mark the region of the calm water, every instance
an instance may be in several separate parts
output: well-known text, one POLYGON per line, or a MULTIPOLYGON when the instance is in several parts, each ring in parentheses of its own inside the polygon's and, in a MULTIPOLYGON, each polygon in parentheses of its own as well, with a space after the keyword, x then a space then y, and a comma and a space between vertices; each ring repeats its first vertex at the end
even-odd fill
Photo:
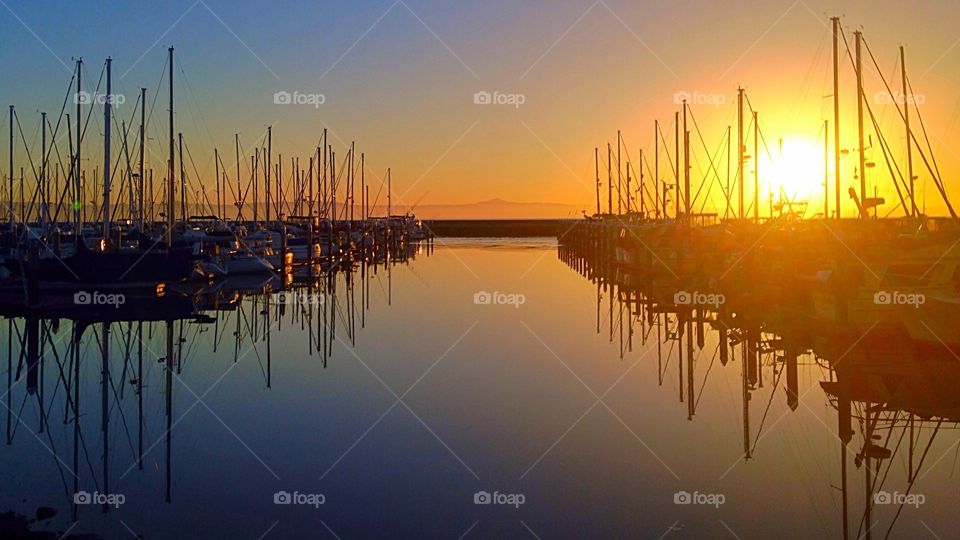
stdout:
MULTIPOLYGON (((438 241, 434 253, 391 267, 336 274, 336 293, 300 298, 306 303, 267 306, 265 296, 242 294, 238 309, 206 310, 207 319, 173 323, 177 364, 168 383, 165 369, 166 323, 142 323, 143 375, 139 377, 138 323, 111 324, 107 386, 102 385, 102 325, 86 327, 79 344, 79 385, 73 385, 70 321, 40 320, 42 358, 33 387, 19 353, 26 322, 15 320, 12 359, 1 366, 13 389, 0 388, 10 444, 0 445, 0 508, 32 517, 40 505, 57 509, 57 515, 35 529, 97 534, 106 538, 508 538, 842 538, 841 447, 836 403, 819 385, 833 377, 826 363, 807 353, 798 358, 795 407, 790 408, 783 363, 763 362, 748 402, 750 459, 744 459, 743 362, 735 357, 722 365, 716 332, 706 331, 691 360, 680 355, 675 316, 639 317, 605 287, 583 277, 560 259, 553 240, 535 241, 438 241), (81 491, 122 497, 123 503, 105 513, 100 505, 74 505, 75 479, 81 491), (474 504, 480 491, 496 494, 494 504, 474 504), (76 427, 70 403, 78 388, 80 417, 76 427), (297 501, 323 504, 274 504, 284 491, 297 501), (701 504, 676 504, 687 494, 701 504), (104 445, 104 398, 108 428, 104 445)), ((957 537, 957 434, 953 423, 915 422, 912 466, 904 415, 887 415, 875 425, 876 443, 893 451, 892 457, 871 462, 878 493, 922 495, 919 505, 873 504, 866 519, 865 467, 853 463, 863 444, 863 424, 854 414, 852 443, 847 447, 849 528, 853 539, 865 534, 903 538, 957 537), (911 466, 917 481, 908 487, 911 466)), ((1 346, 7 361, 9 325, 3 320, 1 346)))

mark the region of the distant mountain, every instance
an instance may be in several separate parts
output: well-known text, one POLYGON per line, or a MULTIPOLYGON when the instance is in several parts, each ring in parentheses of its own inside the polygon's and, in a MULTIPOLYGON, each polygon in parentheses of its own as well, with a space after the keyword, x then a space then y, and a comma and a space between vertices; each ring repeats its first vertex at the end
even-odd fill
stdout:
MULTIPOLYGON (((496 198, 472 203, 456 204, 419 204, 411 210, 417 217, 425 219, 476 219, 571 218, 580 217, 585 207, 580 205, 544 202, 516 202, 496 198)), ((395 214, 401 214, 408 210, 406 207, 395 207, 391 210, 395 214)), ((385 211, 386 207, 378 207, 374 209, 373 215, 382 215, 385 211)))

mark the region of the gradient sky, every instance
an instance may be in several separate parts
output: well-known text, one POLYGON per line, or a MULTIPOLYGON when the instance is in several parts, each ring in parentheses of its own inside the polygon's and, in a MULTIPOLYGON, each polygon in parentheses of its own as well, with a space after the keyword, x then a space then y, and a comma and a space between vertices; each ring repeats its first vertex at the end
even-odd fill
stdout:
MULTIPOLYGON (((921 112, 952 198, 960 200, 960 185, 952 181, 958 168, 960 52, 956 30, 960 4, 947 0, 908 4, 886 0, 866 2, 776 1, 723 6, 710 1, 630 2, 622 0, 432 1, 266 2, 202 0, 61 3, 41 0, 1 0, 0 5, 0 64, 8 75, 0 80, 0 104, 15 104, 29 141, 37 146, 38 110, 56 116, 68 88, 72 56, 85 58, 87 86, 95 83, 107 54, 114 58, 115 90, 134 98, 140 86, 147 87, 150 104, 159 86, 168 45, 177 47, 177 121, 200 173, 212 174, 214 145, 232 161, 234 132, 249 149, 272 123, 276 154, 308 156, 326 125, 342 157, 344 144, 354 139, 367 156, 368 180, 393 167, 395 202, 463 203, 486 199, 563 202, 594 208, 593 148, 613 141, 619 128, 635 161, 638 149, 652 150, 654 118, 670 127, 676 91, 724 95, 722 106, 699 105, 692 109, 712 153, 734 117, 736 85, 746 86, 772 155, 783 137, 786 147, 807 146, 791 166, 820 172, 817 178, 787 181, 789 190, 809 198, 811 206, 822 207, 822 154, 822 121, 831 117, 829 15, 840 14, 852 47, 853 30, 861 26, 884 74, 899 86, 897 47, 904 44, 914 89, 925 97, 921 112), (520 107, 474 105, 476 91, 523 93, 526 102, 520 107), (273 104, 276 91, 322 93, 327 101, 319 107, 273 104)), ((150 127, 153 168, 161 171, 166 150, 165 89, 154 111, 150 127)), ((856 124, 852 70, 844 63, 843 147, 853 148, 856 124)), ((902 158, 904 137, 892 105, 873 106, 898 159, 902 158)), ((895 195, 878 149, 868 156, 879 165, 872 173, 893 212, 895 195)), ((883 86, 872 68, 865 76, 869 98, 883 86)), ((928 211, 944 212, 932 185, 927 182, 928 211)), ((93 166, 101 146, 95 133, 84 148, 93 166)), ((843 160, 844 190, 851 184, 855 156, 843 160)), ((761 161, 762 183, 778 185, 765 162, 761 161)), ((915 169, 921 184, 928 178, 921 161, 915 169)), ((707 157, 695 138, 694 156, 701 161, 707 157)), ((708 211, 721 204, 715 188, 708 211)), ((0 150, 6 175, 7 143, 0 150)), ((0 113, 6 135, 6 107, 0 113)), ((131 115, 130 99, 122 117, 131 115)))

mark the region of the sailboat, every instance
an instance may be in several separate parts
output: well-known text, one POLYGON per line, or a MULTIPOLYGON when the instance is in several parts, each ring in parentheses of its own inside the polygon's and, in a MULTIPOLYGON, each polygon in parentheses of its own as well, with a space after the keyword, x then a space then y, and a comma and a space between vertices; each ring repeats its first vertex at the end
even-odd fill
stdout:
MULTIPOLYGON (((126 287, 131 286, 155 286, 161 282, 178 281, 188 278, 193 274, 195 265, 192 254, 188 249, 125 248, 113 243, 110 212, 111 162, 111 125, 112 99, 104 101, 104 160, 101 240, 97 249, 90 249, 82 237, 74 236, 74 249, 72 255, 56 254, 37 234, 30 234, 29 228, 25 227, 19 248, 11 258, 5 261, 6 268, 14 275, 42 284, 43 288, 58 287, 72 289, 96 286, 126 287)), ((108 96, 112 96, 112 59, 106 58, 106 91, 108 96)), ((172 63, 172 48, 170 52, 172 63)))

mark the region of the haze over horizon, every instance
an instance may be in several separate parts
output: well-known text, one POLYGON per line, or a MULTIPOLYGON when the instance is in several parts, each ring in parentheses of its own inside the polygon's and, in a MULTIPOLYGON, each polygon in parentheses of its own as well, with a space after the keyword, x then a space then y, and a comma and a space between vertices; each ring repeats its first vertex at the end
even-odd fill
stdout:
MULTIPOLYGON (((770 2, 747 9, 694 1, 645 6, 620 1, 459 2, 455 11, 443 3, 411 0, 365 1, 342 5, 295 2, 264 8, 253 2, 189 0, 181 2, 132 2, 119 9, 108 3, 80 4, 8 1, 0 11, 0 34, 10 46, 0 48, 0 64, 13 76, 0 85, 0 104, 14 104, 32 156, 39 155, 39 110, 56 118, 68 89, 73 58, 83 56, 85 87, 94 90, 106 56, 113 57, 115 92, 127 96, 126 108, 117 106, 117 120, 135 118, 131 107, 141 86, 148 88, 148 167, 163 172, 166 153, 166 91, 162 81, 168 45, 176 47, 177 131, 182 131, 189 156, 188 176, 210 178, 214 172, 213 149, 221 150, 232 181, 235 132, 246 157, 272 125, 274 154, 283 156, 286 176, 291 155, 299 156, 302 169, 326 126, 340 154, 352 140, 367 157, 367 179, 376 185, 391 166, 395 201, 411 206, 468 204, 487 200, 550 201, 591 211, 595 205, 593 148, 616 142, 616 131, 622 129, 626 161, 639 162, 638 150, 652 153, 655 118, 670 141, 677 94, 690 97, 692 118, 704 139, 692 138, 694 186, 707 176, 704 211, 723 211, 724 201, 714 182, 707 155, 723 156, 726 127, 735 124, 736 87, 742 84, 759 116, 765 142, 760 163, 762 210, 770 193, 809 201, 811 214, 822 207, 822 121, 832 117, 829 16, 841 15, 846 39, 852 48, 853 32, 860 27, 886 80, 899 89, 898 45, 905 44, 911 85, 923 102, 919 108, 938 167, 945 179, 957 175, 960 158, 951 148, 959 142, 960 101, 952 90, 960 80, 960 41, 949 31, 960 12, 959 4, 943 0, 915 6, 909 26, 888 15, 901 6, 894 1, 842 5, 821 1, 770 2)), ((875 97, 885 86, 865 51, 865 92, 897 161, 904 161, 904 138, 895 106, 875 97)), ((844 150, 855 148, 856 123, 853 70, 843 57, 841 91, 844 150)), ((897 214, 898 206, 880 149, 874 146, 868 158, 878 165, 868 175, 868 190, 887 198, 880 214, 897 214)), ((916 167, 920 203, 933 215, 947 211, 919 158, 916 167)), ((93 114, 85 141, 86 170, 99 163, 103 118, 93 114)), ((843 191, 854 184, 856 159, 842 161, 843 191)), ((19 141, 16 152, 18 168, 26 163, 26 152, 19 141)), ((959 196, 960 186, 948 182, 948 195, 959 196)), ((853 203, 844 195, 844 213, 853 214, 853 203)), ((669 179, 662 154, 660 178, 669 179)), ((5 177, 7 148, 0 148, 5 177)), ((648 180, 653 163, 643 165, 648 180)), ((241 176, 250 175, 245 158, 241 176)), ((0 116, 6 131, 6 106, 0 116)))

